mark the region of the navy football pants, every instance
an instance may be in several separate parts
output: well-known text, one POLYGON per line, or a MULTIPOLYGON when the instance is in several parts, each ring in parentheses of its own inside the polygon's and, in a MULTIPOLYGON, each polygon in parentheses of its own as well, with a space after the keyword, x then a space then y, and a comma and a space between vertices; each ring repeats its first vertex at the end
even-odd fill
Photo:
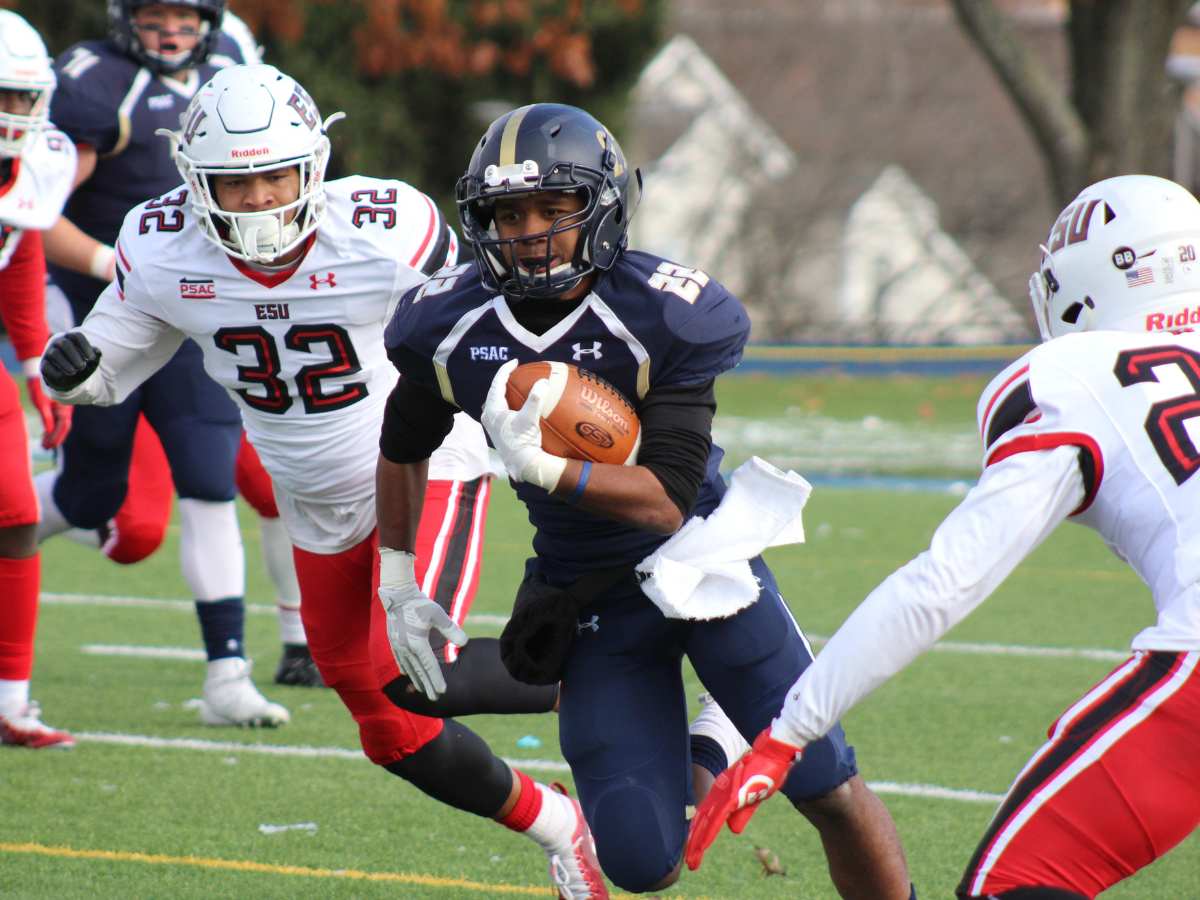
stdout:
POLYGON ((76 527, 92 529, 104 525, 116 514, 126 496, 133 439, 139 412, 143 412, 163 445, 179 497, 209 501, 229 501, 235 497, 234 470, 241 432, 240 416, 232 400, 203 370, 201 349, 192 341, 186 339, 173 358, 118 406, 75 406, 71 430, 62 450, 62 468, 54 487, 54 501, 68 522, 76 527))
MULTIPOLYGON (((680 666, 686 654, 706 687, 749 742, 753 740, 781 709, 788 689, 813 658, 781 597, 772 574, 760 557, 751 564, 763 587, 757 602, 733 617, 702 622, 667 619, 630 580, 585 610, 581 620, 596 626, 581 628, 565 670, 560 699, 560 741, 577 786, 580 801, 595 838, 599 859, 607 876, 624 890, 645 891, 666 876, 680 860, 687 833, 685 806, 692 802, 687 707, 680 666)), ((808 746, 781 791, 794 802, 822 797, 857 773, 855 755, 839 725, 822 740, 808 746)))

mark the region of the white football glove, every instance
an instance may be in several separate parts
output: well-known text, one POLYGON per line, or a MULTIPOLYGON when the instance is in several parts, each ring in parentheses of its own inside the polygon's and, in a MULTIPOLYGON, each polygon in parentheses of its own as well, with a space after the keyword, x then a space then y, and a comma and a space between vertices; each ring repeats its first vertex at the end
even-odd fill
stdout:
POLYGON ((509 376, 518 363, 512 359, 498 370, 492 382, 483 406, 481 421, 502 460, 509 475, 514 481, 534 484, 549 492, 557 486, 567 463, 566 459, 549 454, 543 450, 540 422, 543 416, 543 404, 550 383, 544 378, 534 383, 521 409, 514 411, 509 408, 506 397, 506 388, 509 376))
POLYGON ((380 579, 379 596, 386 611, 387 631, 390 647, 398 666, 414 685, 433 702, 446 690, 446 684, 429 639, 430 630, 436 629, 450 642, 460 647, 467 643, 468 636, 439 605, 428 598, 415 581, 414 554, 380 546, 380 579))

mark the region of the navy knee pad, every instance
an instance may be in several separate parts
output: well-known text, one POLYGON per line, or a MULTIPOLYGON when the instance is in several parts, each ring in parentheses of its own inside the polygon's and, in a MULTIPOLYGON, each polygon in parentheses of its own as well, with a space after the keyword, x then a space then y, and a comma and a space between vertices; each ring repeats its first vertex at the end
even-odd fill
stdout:
POLYGON ((590 801, 585 811, 596 845, 598 859, 606 876, 621 889, 635 893, 648 891, 663 880, 681 860, 687 825, 682 809, 667 810, 654 793, 626 782, 622 779, 590 801))

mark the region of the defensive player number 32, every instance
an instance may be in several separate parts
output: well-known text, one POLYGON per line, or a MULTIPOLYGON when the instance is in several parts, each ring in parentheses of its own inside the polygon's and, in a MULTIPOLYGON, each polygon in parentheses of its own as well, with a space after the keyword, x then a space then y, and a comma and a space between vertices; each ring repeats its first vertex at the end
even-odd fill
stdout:
POLYGON ((248 406, 261 412, 279 414, 287 412, 294 403, 294 395, 300 395, 306 414, 328 412, 346 407, 366 397, 369 390, 364 382, 343 383, 328 389, 323 380, 353 376, 362 370, 349 335, 343 327, 335 324, 297 324, 284 334, 283 342, 285 349, 307 353, 328 352, 329 360, 300 367, 291 383, 281 376, 280 352, 275 336, 261 326, 227 327, 214 332, 214 340, 218 348, 236 355, 245 347, 254 352, 254 365, 238 365, 238 380, 250 386, 235 389, 248 406))

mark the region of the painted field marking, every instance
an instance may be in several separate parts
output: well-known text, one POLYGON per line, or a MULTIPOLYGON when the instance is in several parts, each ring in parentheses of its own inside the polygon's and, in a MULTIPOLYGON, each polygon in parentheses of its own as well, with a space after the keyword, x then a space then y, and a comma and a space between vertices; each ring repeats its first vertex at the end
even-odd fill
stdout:
MULTIPOLYGON (((164 738, 142 735, 101 732, 73 732, 77 741, 140 748, 229 753, 246 753, 285 757, 338 759, 356 761, 367 761, 361 751, 337 747, 323 747, 242 743, 233 741, 214 741, 186 738, 164 738)), ((959 802, 998 804, 1003 795, 966 789, 958 789, 926 784, 912 784, 882 781, 867 783, 875 792, 920 798, 953 800, 959 802)), ((504 759, 508 765, 534 770, 557 772, 569 772, 569 767, 564 761, 544 759, 504 759)))
MULTIPOLYGON (((1072 658, 1116 662, 1127 659, 1132 651, 1097 648, 1078 648, 975 642, 943 641, 933 646, 934 651, 970 655, 984 655, 1053 658, 1072 658)), ((130 606, 194 612, 194 603, 188 601, 86 594, 42 593, 41 602, 54 605, 130 606)), ((130 647, 126 650, 114 649, 110 655, 117 655, 191 659, 200 657, 176 655, 186 652, 181 648, 161 648, 161 654, 149 647, 143 652, 138 648, 130 647)), ((473 614, 466 619, 469 625, 502 627, 508 620, 507 616, 492 614, 473 614)), ((263 604, 246 604, 247 613, 275 615, 276 607, 263 604)), ((828 640, 828 635, 817 635, 805 632, 812 643, 823 644, 828 640)), ((107 651, 92 649, 83 651, 103 656, 107 651)), ((88 647, 99 648, 109 645, 84 645, 88 647)))
MULTIPOLYGON (((317 747, 305 745, 291 745, 218 741, 188 738, 164 738, 147 735, 127 734, 107 732, 84 732, 72 731, 73 736, 80 742, 143 748, 226 753, 246 753, 282 757, 339 759, 357 761, 368 761, 361 750, 338 747, 317 747)), ((504 759, 510 766, 562 773, 569 771, 569 766, 563 760, 535 759, 504 759)))
POLYGON ((177 856, 139 852, 87 849, 29 843, 0 842, 0 853, 37 855, 60 858, 139 863, 154 865, 182 866, 229 871, 306 877, 311 878, 396 883, 434 888, 464 890, 491 895, 546 896, 546 887, 481 882, 416 873, 394 872, 373 872, 351 869, 334 869, 261 863, 248 860, 233 860, 207 857, 177 856))

